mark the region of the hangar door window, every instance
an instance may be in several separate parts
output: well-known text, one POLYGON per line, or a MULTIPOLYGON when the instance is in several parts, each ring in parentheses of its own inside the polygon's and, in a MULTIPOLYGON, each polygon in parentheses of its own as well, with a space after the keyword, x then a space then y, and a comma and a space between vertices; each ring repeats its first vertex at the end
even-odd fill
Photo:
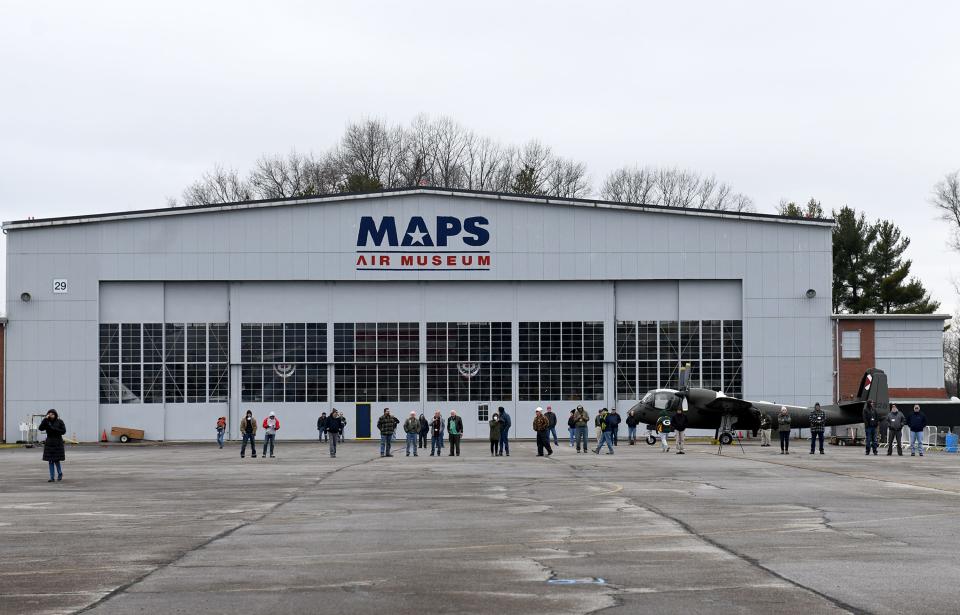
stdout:
POLYGON ((334 323, 334 397, 337 402, 381 402, 420 401, 420 383, 419 322, 387 322, 383 323, 334 323))
POLYGON ((689 364, 688 386, 719 389, 731 396, 742 396, 742 321, 705 320, 701 321, 621 321, 617 323, 616 349, 617 398, 623 400, 641 399, 647 391, 659 388, 679 388, 680 367, 689 364))
POLYGON ((99 326, 100 358, 99 391, 100 403, 226 403, 228 394, 229 327, 227 323, 106 323, 99 326))
POLYGON ((428 322, 426 332, 427 367, 427 401, 508 401, 512 399, 512 346, 510 322, 428 322))
POLYGON ((603 322, 520 322, 519 327, 519 397, 520 401, 565 400, 574 401, 603 399, 603 322))
POLYGON ((324 402, 328 400, 327 349, 327 323, 242 323, 241 328, 241 398, 243 402, 324 402))

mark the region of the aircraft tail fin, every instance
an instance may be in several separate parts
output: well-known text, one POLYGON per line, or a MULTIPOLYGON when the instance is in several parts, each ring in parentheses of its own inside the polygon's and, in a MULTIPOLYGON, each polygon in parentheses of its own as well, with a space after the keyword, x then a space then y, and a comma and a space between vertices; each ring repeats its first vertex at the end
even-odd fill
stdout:
POLYGON ((885 410, 889 405, 889 395, 887 381, 887 377, 884 371, 876 368, 871 368, 866 370, 861 380, 856 400, 864 402, 872 400, 876 409, 880 411, 885 410))

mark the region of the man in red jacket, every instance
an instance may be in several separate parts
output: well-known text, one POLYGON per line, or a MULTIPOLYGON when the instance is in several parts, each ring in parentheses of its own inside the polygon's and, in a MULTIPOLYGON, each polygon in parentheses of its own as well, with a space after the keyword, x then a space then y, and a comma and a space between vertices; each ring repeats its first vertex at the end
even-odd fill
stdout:
POLYGON ((280 423, 274 412, 270 412, 268 417, 263 420, 263 427, 265 430, 262 458, 266 458, 268 446, 269 444, 270 458, 274 458, 274 448, 276 432, 280 427, 280 423))

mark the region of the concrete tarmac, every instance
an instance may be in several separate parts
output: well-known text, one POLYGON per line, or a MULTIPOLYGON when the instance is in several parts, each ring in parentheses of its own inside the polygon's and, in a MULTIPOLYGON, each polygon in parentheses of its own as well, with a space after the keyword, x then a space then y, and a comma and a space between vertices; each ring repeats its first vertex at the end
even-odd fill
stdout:
POLYGON ((930 451, 925 457, 865 457, 862 449, 828 446, 826 455, 809 455, 807 441, 794 441, 790 456, 751 444, 740 448, 690 445, 685 456, 659 452, 659 447, 621 444, 614 455, 577 454, 563 440, 551 458, 537 458, 533 442, 513 442, 511 457, 490 458, 487 442, 465 442, 461 457, 404 457, 402 442, 394 447, 395 458, 380 458, 375 443, 346 443, 332 460, 323 444, 279 441, 276 459, 239 459, 239 445, 68 446, 64 482, 49 484, 39 449, 0 450, 0 613, 337 613, 348 615, 395 613, 778 613, 960 613, 958 546, 960 511, 960 458, 930 451))

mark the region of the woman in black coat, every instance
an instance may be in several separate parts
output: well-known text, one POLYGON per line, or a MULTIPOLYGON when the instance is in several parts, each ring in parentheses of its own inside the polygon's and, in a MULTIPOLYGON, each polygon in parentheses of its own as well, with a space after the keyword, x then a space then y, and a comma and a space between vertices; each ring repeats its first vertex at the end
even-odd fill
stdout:
POLYGON ((38 428, 40 431, 44 431, 48 434, 44 444, 43 460, 48 462, 49 472, 49 482, 54 482, 54 470, 58 471, 56 480, 61 481, 63 477, 61 462, 65 460, 65 453, 63 437, 66 432, 65 424, 59 417, 56 410, 50 409, 38 428))

